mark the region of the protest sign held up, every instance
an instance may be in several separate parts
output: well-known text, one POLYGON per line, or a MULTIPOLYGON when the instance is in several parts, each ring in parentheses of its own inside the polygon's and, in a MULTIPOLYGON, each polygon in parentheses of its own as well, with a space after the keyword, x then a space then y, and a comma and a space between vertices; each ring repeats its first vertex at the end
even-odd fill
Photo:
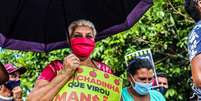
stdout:
POLYGON ((92 68, 84 66, 80 66, 77 71, 74 77, 66 84, 64 86, 55 97, 54 100, 55 101, 119 101, 121 96, 122 83, 122 79, 120 78, 105 72, 99 70, 95 68, 92 68))

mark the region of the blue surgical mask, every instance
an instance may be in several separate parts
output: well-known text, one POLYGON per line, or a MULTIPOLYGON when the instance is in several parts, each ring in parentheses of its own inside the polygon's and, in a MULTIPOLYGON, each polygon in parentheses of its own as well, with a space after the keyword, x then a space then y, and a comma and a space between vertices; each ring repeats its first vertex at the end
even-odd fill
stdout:
POLYGON ((135 81, 135 83, 133 83, 131 82, 133 90, 135 90, 138 94, 143 95, 148 95, 149 93, 149 91, 152 87, 152 83, 146 83, 136 82, 133 77, 132 76, 130 77, 134 80, 132 81, 135 81))
POLYGON ((148 95, 149 93, 150 88, 151 90, 152 84, 153 83, 147 83, 135 82, 134 86, 133 84, 132 87, 138 94, 143 95, 148 95))
POLYGON ((16 87, 19 86, 20 86, 20 80, 16 81, 10 80, 6 82, 5 86, 10 90, 11 90, 16 87))

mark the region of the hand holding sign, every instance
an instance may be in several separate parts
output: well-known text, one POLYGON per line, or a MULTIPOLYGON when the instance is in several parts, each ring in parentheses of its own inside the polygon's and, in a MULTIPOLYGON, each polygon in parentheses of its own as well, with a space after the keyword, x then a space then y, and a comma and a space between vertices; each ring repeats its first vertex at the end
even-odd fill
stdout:
POLYGON ((59 73, 65 74, 65 73, 69 75, 69 73, 71 73, 76 70, 76 68, 80 66, 80 62, 79 58, 74 55, 75 54, 71 54, 69 55, 66 57, 65 57, 63 62, 64 66, 63 70, 59 71, 59 73))
POLYGON ((111 74, 107 73, 95 68, 93 68, 86 66, 81 65, 78 69, 79 71, 75 76, 75 77, 70 79, 60 90, 54 98, 54 100, 52 101, 120 101, 122 89, 122 79, 111 74), (92 73, 94 74, 91 74, 92 73))

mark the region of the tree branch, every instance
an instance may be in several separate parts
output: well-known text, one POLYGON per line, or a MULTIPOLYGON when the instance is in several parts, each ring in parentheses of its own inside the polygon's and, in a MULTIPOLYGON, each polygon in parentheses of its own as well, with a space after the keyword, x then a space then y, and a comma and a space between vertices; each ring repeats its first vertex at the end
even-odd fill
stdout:
POLYGON ((167 0, 169 5, 170 5, 173 10, 178 14, 186 18, 187 18, 190 23, 194 23, 193 19, 190 17, 184 14, 183 14, 177 10, 176 9, 173 5, 169 0, 167 0))

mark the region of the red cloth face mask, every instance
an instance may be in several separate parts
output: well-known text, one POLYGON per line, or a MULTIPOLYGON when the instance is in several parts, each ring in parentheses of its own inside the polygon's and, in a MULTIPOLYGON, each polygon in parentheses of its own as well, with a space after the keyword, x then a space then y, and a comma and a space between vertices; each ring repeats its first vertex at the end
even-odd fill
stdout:
POLYGON ((95 43, 94 40, 93 40, 86 38, 73 38, 69 41, 71 41, 71 47, 72 51, 76 56, 80 57, 84 57, 88 58, 93 51, 95 47, 95 43))

